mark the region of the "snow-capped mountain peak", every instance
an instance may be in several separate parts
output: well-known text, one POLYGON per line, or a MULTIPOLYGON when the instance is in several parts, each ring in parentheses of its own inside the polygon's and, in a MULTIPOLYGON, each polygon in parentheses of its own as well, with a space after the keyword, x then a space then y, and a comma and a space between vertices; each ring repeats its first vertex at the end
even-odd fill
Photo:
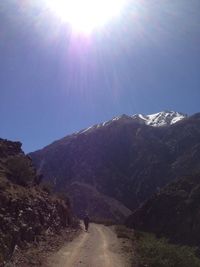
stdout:
POLYGON ((93 130, 101 127, 105 127, 116 121, 125 121, 123 122, 129 121, 129 122, 133 121, 137 121, 138 123, 145 124, 150 126, 157 127, 165 126, 174 124, 179 121, 187 117, 187 116, 188 115, 173 111, 164 111, 157 113, 148 115, 140 114, 135 114, 130 116, 125 114, 113 118, 112 120, 91 126, 76 133, 87 133, 93 130))
POLYGON ((157 127, 171 125, 187 117, 187 115, 178 112, 170 111, 164 111, 157 113, 148 115, 138 114, 133 115, 132 118, 135 119, 139 119, 139 120, 147 125, 157 127))

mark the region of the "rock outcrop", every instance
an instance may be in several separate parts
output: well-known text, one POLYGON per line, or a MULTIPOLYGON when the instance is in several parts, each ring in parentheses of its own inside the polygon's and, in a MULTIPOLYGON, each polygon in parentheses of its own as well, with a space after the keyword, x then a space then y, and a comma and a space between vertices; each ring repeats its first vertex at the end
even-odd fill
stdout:
POLYGON ((68 203, 54 196, 50 196, 47 192, 43 190, 37 185, 39 180, 41 177, 37 175, 35 170, 29 157, 26 156, 21 149, 21 143, 0 139, 0 266, 2 266, 6 260, 10 258, 16 246, 22 246, 24 242, 32 242, 38 239, 37 237, 48 232, 58 232, 61 228, 66 227, 70 219, 70 211, 68 203))

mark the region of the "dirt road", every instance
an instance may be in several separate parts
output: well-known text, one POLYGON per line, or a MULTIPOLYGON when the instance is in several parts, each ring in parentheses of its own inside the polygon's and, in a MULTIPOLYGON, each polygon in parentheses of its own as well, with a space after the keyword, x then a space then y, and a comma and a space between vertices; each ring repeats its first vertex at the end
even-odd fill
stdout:
POLYGON ((101 225, 95 224, 91 224, 90 227, 89 232, 87 233, 83 231, 80 236, 64 247, 50 258, 49 258, 47 266, 50 267, 130 267, 130 263, 128 261, 125 257, 121 247, 120 242, 115 233, 108 227, 101 225))

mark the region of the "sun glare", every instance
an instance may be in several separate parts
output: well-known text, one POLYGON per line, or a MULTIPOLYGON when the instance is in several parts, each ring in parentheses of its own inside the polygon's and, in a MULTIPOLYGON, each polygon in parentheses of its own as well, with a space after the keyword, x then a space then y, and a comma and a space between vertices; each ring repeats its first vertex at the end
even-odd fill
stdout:
POLYGON ((73 30, 84 33, 90 33, 96 28, 101 27, 114 17, 118 16, 121 12, 124 5, 124 0, 46 0, 48 7, 60 17, 64 21, 68 22, 71 26, 73 30))

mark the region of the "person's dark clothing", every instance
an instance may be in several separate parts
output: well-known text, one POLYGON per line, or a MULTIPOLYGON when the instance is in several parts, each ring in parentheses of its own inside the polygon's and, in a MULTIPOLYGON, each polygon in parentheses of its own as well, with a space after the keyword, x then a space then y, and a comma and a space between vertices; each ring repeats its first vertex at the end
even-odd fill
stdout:
POLYGON ((85 230, 88 231, 89 224, 89 220, 90 221, 88 216, 85 216, 84 219, 85 230))

